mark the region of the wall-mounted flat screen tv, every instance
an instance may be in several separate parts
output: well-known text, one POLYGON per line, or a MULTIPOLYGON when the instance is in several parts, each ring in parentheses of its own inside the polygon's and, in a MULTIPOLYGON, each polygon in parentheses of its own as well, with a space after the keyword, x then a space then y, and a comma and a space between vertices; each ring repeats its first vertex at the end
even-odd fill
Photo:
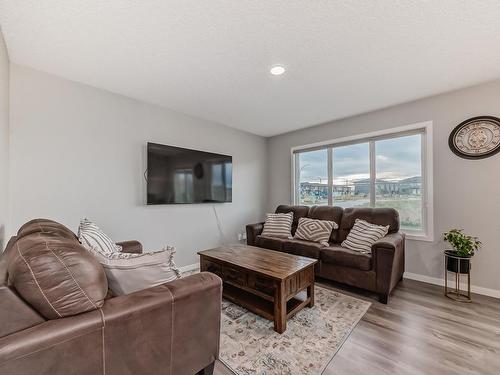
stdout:
POLYGON ((166 204, 215 203, 232 202, 232 156, 218 154, 152 143, 147 143, 147 205, 166 204))

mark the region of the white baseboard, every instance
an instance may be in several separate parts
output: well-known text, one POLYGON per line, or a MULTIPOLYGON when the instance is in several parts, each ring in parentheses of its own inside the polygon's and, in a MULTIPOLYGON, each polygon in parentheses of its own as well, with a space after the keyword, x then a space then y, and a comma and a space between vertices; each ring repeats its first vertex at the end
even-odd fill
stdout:
POLYGON ((188 265, 181 267, 179 267, 179 271, 182 273, 184 272, 188 272, 193 271, 199 269, 199 263, 195 263, 193 264, 188 265))
MULTIPOLYGON (((436 278, 424 275, 414 273, 404 272, 404 278, 423 282, 431 284, 440 286, 444 286, 444 279, 436 278)), ((471 285, 471 292, 478 294, 488 296, 496 298, 500 298, 500 290, 498 290, 471 285)), ((179 268, 181 273, 186 272, 197 270, 199 269, 199 263, 195 263, 193 264, 184 266, 179 268)), ((461 283, 461 288, 466 291, 466 284, 461 283)), ((449 285, 453 286, 454 284, 450 282, 449 285)))
MULTIPOLYGON (((404 278, 410 279, 427 283, 440 286, 444 286, 444 279, 436 278, 424 275, 406 272, 404 274, 404 278)), ((477 286, 471 284, 471 292, 478 294, 488 296, 496 298, 500 298, 500 290, 491 289, 477 286)), ((463 283, 461 283, 461 289, 466 290, 467 286, 463 283)), ((449 282, 449 286, 454 286, 454 282, 449 282)))

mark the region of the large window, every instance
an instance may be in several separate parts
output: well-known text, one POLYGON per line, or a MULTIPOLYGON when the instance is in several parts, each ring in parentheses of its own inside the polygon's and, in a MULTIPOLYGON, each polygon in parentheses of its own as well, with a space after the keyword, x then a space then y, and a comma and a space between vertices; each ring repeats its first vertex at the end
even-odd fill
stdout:
POLYGON ((431 239, 431 232, 428 199, 431 189, 427 172, 430 162, 427 151, 429 138, 430 124, 426 124, 385 134, 374 134, 352 139, 344 139, 321 145, 306 146, 293 150, 295 203, 306 205, 323 205, 327 204, 344 207, 392 207, 399 211, 401 228, 410 235, 431 239))

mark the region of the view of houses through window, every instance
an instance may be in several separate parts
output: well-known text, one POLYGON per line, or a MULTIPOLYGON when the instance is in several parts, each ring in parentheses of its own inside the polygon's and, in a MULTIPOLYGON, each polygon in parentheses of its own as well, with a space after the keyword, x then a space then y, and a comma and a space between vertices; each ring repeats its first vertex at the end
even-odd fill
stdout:
POLYGON ((323 148, 310 151, 300 151, 296 153, 296 203, 307 205, 324 205, 331 204, 343 207, 391 207, 398 210, 402 228, 414 231, 422 231, 424 225, 422 183, 422 143, 423 131, 410 134, 365 140, 352 144, 327 146, 323 148))

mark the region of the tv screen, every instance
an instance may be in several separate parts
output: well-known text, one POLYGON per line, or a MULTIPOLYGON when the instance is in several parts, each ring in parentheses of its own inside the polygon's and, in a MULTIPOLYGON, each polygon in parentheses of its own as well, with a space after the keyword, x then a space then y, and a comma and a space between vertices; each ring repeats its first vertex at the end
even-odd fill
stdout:
POLYGON ((152 143, 147 143, 147 205, 164 204, 213 203, 232 202, 232 157, 224 155, 152 143))

